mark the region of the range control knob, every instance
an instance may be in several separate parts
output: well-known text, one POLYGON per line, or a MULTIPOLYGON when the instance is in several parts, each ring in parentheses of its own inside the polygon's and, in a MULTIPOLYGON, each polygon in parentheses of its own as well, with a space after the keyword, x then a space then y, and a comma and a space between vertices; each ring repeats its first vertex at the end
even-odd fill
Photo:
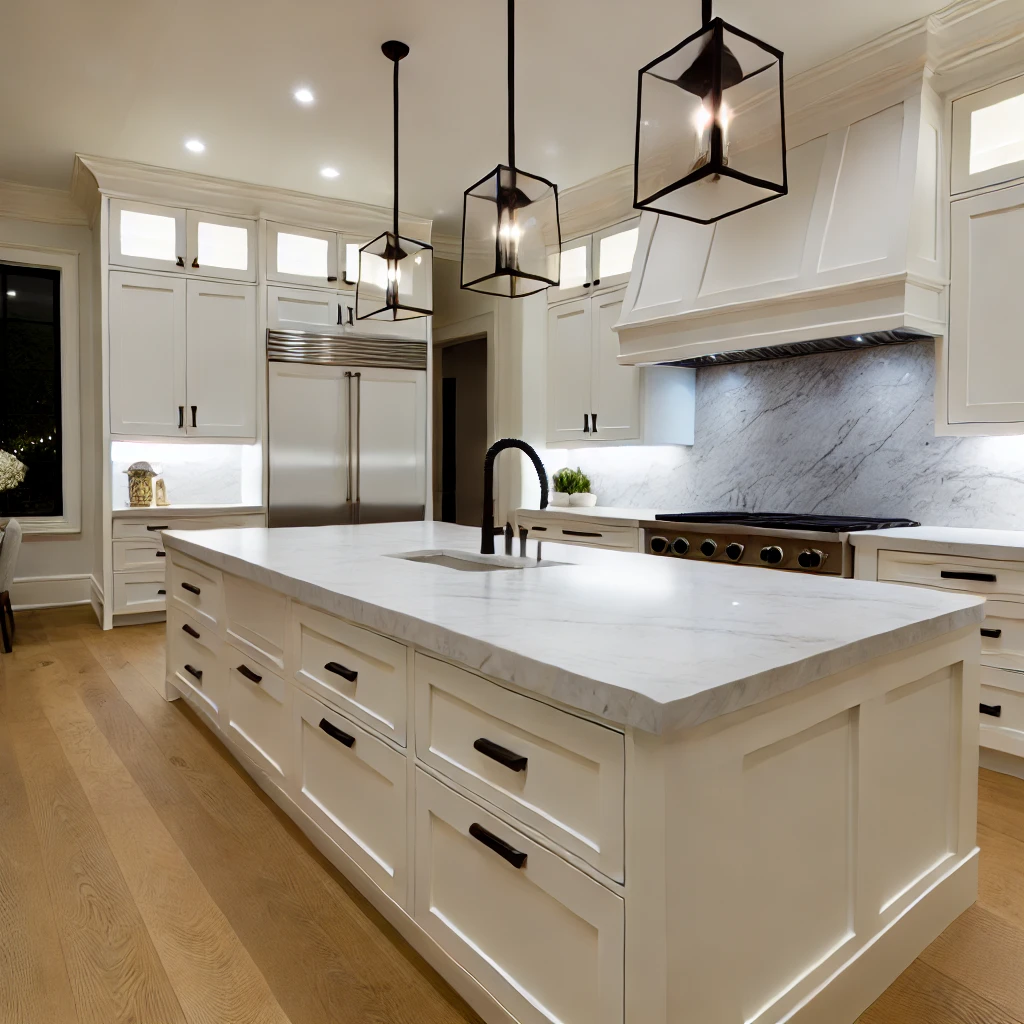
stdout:
POLYGON ((821 566, 825 558, 823 552, 817 549, 806 549, 798 555, 798 562, 801 567, 807 569, 814 569, 821 566))
POLYGON ((744 545, 737 542, 732 542, 725 548, 725 553, 728 558, 733 561, 738 561, 742 556, 745 549, 744 545))
POLYGON ((649 543, 650 551, 655 554, 663 554, 667 552, 669 545, 667 538, 660 536, 655 536, 651 538, 649 543))
POLYGON ((688 540, 684 537, 677 537, 672 544, 672 549, 673 553, 679 556, 684 556, 688 553, 690 546, 688 540))
POLYGON ((717 542, 707 537, 701 544, 700 548, 701 554, 707 557, 712 557, 716 552, 718 547, 717 542))
POLYGON ((772 565, 778 565, 784 559, 784 553, 782 548, 776 545, 762 547, 760 554, 760 559, 767 564, 772 565))

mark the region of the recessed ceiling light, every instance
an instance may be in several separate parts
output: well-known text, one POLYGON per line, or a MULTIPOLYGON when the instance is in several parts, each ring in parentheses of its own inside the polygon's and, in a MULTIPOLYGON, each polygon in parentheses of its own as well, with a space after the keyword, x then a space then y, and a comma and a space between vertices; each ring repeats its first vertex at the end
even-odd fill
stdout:
POLYGON ((323 177, 330 179, 336 178, 340 176, 340 171, 332 167, 323 167, 320 172, 323 177))
POLYGON ((294 97, 299 103, 306 104, 310 104, 314 102, 314 94, 307 88, 303 87, 298 89, 294 93, 294 97))
POLYGON ((206 148, 204 143, 197 139, 191 139, 186 141, 185 145, 187 149, 194 153, 202 153, 206 148))
POLYGON ((5 294, 9 297, 16 297, 16 291, 12 290, 8 290, 5 294))

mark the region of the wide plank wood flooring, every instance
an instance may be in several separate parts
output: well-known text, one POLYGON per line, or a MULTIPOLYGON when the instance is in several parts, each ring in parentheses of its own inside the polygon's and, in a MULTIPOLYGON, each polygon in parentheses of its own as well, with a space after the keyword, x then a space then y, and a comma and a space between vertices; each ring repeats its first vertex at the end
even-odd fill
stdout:
MULTIPOLYGON (((335 870, 247 776, 183 702, 166 703, 153 688, 163 676, 164 626, 151 625, 101 632, 88 607, 19 614, 15 653, 0 657, 0 1024, 471 1024, 478 1017, 335 870)), ((863 1024, 1024 1024, 1024 782, 982 770, 979 788, 980 893, 978 902, 950 926, 860 1019, 863 1024)))

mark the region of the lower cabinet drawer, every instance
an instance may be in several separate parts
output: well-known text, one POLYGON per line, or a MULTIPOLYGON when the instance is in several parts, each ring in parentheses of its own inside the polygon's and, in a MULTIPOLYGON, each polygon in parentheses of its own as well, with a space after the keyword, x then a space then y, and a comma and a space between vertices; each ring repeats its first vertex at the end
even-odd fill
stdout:
POLYGON ((928 553, 879 550, 877 565, 877 577, 879 581, 906 583, 935 588, 973 593, 986 598, 1007 598, 1018 601, 1024 600, 1024 572, 1019 563, 962 556, 947 556, 928 553))
POLYGON ((210 529, 240 528, 265 525, 265 516, 261 513, 214 516, 182 517, 175 515, 152 516, 147 518, 135 517, 119 517, 115 514, 112 525, 113 539, 134 539, 158 536, 165 530, 210 529))
POLYGON ((980 723, 980 746, 1024 757, 1024 674, 982 667, 980 700, 981 704, 980 723))
POLYGON ((497 685, 470 672, 418 653, 415 658, 416 752, 421 761, 534 828, 616 880, 624 879, 624 734, 497 685))
POLYGON ((169 680, 189 701, 195 707, 208 717, 218 729, 221 725, 221 711, 224 701, 224 686, 223 673, 217 653, 204 643, 202 636, 203 624, 195 621, 195 630, 201 634, 198 639, 176 627, 177 623, 169 618, 167 636, 167 671, 169 680))
POLYGON ((622 1024, 624 1011, 624 902, 618 895, 417 768, 416 773, 416 845, 415 919, 428 934, 523 1024, 622 1024))
POLYGON ((163 568, 166 556, 159 537, 137 540, 113 540, 113 570, 116 572, 163 568))
POLYGON ((177 607, 197 620, 210 627, 219 626, 223 619, 223 585, 221 571, 177 552, 171 552, 167 560, 167 588, 170 599, 169 606, 177 607))
POLYGON ((125 614, 163 611, 166 607, 166 590, 165 575, 162 569, 135 573, 115 573, 113 577, 114 614, 125 614))
POLYGON ((537 518, 519 515, 517 522, 520 528, 526 528, 530 539, 615 549, 635 552, 639 550, 641 530, 635 526, 599 525, 588 521, 560 520, 549 517, 537 518))
POLYGON ((291 689, 283 679, 259 664, 243 656, 225 643, 223 650, 223 660, 226 667, 226 714, 222 713, 221 719, 231 740, 281 786, 289 776, 292 726, 290 703, 291 689))
POLYGON ((314 822, 390 897, 403 908, 407 906, 407 757, 345 717, 301 691, 292 689, 297 733, 298 803, 314 822))
POLYGON ((986 618, 981 628, 981 660, 983 665, 1012 670, 1024 670, 1024 604, 990 599, 986 600, 986 618))
POLYGON ((247 655, 271 669, 284 671, 284 651, 288 620, 288 600, 286 595, 226 573, 223 578, 226 635, 228 642, 247 655))

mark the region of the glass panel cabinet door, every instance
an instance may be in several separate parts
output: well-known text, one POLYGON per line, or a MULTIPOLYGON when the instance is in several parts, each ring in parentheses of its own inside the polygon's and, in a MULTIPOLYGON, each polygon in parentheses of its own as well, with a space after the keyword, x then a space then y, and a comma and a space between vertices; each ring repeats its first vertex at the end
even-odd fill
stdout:
POLYGON ((639 234, 639 218, 637 217, 594 234, 592 251, 593 273, 592 287, 604 289, 628 283, 639 234))
POLYGON ((110 199, 109 259, 112 266, 185 272, 186 238, 186 210, 110 199))
POLYGON ((337 287, 338 277, 338 235, 334 232, 325 232, 304 228, 297 228, 268 222, 267 227, 267 280, 311 286, 337 287))
POLYGON ((593 281, 592 264, 592 248, 593 236, 588 235, 562 243, 560 270, 560 283, 558 287, 550 287, 547 292, 550 303, 570 298, 583 296, 589 293, 593 281))
POLYGON ((957 194, 986 186, 1024 178, 1024 76, 955 100, 953 106, 951 194, 957 194))
POLYGON ((191 274, 234 280, 252 282, 256 280, 256 226, 254 221, 197 212, 190 209, 187 213, 187 239, 186 270, 191 274))

